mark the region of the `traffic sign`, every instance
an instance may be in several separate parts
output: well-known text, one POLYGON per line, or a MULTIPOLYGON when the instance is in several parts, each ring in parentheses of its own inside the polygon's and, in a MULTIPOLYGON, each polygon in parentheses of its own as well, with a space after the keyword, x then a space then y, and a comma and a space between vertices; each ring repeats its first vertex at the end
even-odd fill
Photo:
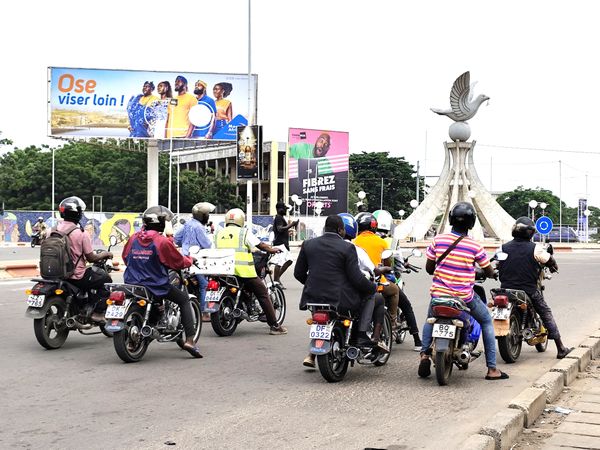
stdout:
POLYGON ((553 223, 551 219, 546 216, 542 216, 537 219, 535 223, 536 229, 540 234, 547 234, 551 231, 553 227, 553 223))

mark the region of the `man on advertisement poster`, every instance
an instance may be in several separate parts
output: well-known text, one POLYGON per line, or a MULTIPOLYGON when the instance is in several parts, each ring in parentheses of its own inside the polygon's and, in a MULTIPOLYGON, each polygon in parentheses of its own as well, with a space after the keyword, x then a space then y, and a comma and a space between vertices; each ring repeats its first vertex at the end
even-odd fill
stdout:
POLYGON ((297 129, 290 129, 289 146, 289 192, 305 199, 307 209, 312 208, 314 213, 315 205, 321 202, 326 215, 347 211, 348 161, 348 133, 297 129))
POLYGON ((198 104, 192 107, 189 114, 190 120, 194 126, 191 138, 202 138, 211 139, 213 136, 215 128, 216 105, 214 100, 206 94, 207 83, 202 80, 198 80, 195 85, 194 94, 196 96, 198 104))
POLYGON ((189 113, 192 107, 198 104, 197 98, 192 94, 188 92, 188 81, 183 75, 178 75, 175 81, 175 90, 178 94, 176 98, 172 99, 170 103, 169 112, 167 123, 167 130, 166 137, 182 138, 189 138, 193 131, 194 127, 189 118, 189 113))

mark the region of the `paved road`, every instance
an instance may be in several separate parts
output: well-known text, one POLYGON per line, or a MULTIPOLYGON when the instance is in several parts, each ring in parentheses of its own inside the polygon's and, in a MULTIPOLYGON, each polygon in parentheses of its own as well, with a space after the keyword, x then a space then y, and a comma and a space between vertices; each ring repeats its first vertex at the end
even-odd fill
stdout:
MULTIPOLYGON (((0 380, 0 448, 165 448, 165 441, 177 442, 177 448, 292 448, 297 449, 387 447, 394 444, 402 448, 455 448, 516 395, 556 362, 553 348, 541 355, 528 346, 515 366, 498 365, 512 376, 507 382, 484 381, 484 360, 475 361, 467 372, 454 372, 449 387, 438 387, 435 379, 421 380, 416 375, 418 357, 409 341, 395 348, 387 366, 380 368, 358 366, 350 369, 343 383, 327 384, 317 372, 306 370, 300 365, 308 346, 306 313, 296 310, 301 286, 286 273, 289 335, 271 337, 263 324, 242 324, 231 338, 218 338, 206 323, 200 340, 205 359, 193 360, 174 345, 152 343, 142 363, 124 364, 117 358, 109 338, 71 334, 64 347, 54 351, 43 350, 34 339, 31 321, 23 317, 26 282, 15 280, 0 282, 0 380)), ((574 345, 599 324, 598 300, 600 253, 558 254, 561 271, 548 285, 547 294, 567 343, 574 345)), ((424 272, 407 276, 407 288, 420 322, 424 319, 429 278, 424 272)), ((414 264, 424 266, 424 258, 412 260, 414 264)), ((495 282, 487 280, 486 289, 496 286, 495 282)))

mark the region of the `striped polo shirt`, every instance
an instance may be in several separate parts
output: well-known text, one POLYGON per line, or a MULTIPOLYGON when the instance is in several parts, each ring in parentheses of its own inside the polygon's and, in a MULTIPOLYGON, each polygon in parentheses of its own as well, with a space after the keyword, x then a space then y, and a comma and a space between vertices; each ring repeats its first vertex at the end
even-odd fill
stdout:
MULTIPOLYGON (((452 296, 461 298, 465 302, 471 301, 473 294, 473 288, 475 280, 475 262, 482 268, 489 266, 490 262, 482 245, 466 235, 458 244, 442 261, 436 268, 434 272, 430 294, 432 298, 444 296, 452 296)), ((430 260, 436 261, 461 234, 453 233, 437 235, 427 250, 426 257, 430 260)))

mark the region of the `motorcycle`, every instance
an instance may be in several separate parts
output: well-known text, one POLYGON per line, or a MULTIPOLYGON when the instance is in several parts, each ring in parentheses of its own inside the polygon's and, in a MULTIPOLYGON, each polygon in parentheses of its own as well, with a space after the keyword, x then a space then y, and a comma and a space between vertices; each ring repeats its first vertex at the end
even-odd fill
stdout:
MULTIPOLYGON (((402 259, 399 254, 394 254, 394 274, 396 279, 396 283, 403 292, 405 287, 405 283, 402 273, 407 274, 412 272, 417 273, 422 269, 407 262, 411 256, 420 257, 422 256, 422 252, 417 249, 413 249, 409 255, 402 259)), ((400 312, 397 319, 397 329, 392 333, 396 344, 400 344, 405 341, 406 336, 410 330, 405 316, 403 312, 400 312)))
MULTIPOLYGON (((470 363, 481 355, 481 351, 476 349, 481 333, 481 325, 471 316, 469 307, 463 300, 457 297, 442 297, 432 299, 432 307, 433 317, 428 318, 427 322, 433 325, 432 337, 433 359, 435 367, 436 378, 440 386, 447 385, 454 365, 460 370, 467 370, 470 363)), ((481 284, 475 284, 474 290, 486 305, 486 299, 485 292, 481 284)), ((486 278, 483 270, 479 269, 476 272, 476 280, 482 282, 486 278)))
MULTIPOLYGON (((534 346, 538 352, 545 352, 548 344, 547 331, 534 307, 530 298, 524 291, 520 290, 498 288, 490 291, 493 299, 492 315, 495 333, 497 339, 499 352, 503 360, 507 363, 514 363, 520 355, 524 340, 529 346, 534 346)), ((542 280, 553 278, 547 267, 542 267, 538 281, 538 289, 543 290, 542 280)), ((551 245, 548 251, 552 252, 551 245)))
POLYGON ((41 245, 42 240, 40 231, 35 231, 31 236, 31 247, 33 248, 37 245, 41 245))
MULTIPOLYGON (((70 331, 76 330, 82 334, 89 335, 102 333, 108 337, 112 337, 112 333, 107 329, 103 323, 92 320, 91 315, 100 303, 106 301, 97 290, 84 291, 65 280, 55 280, 40 278, 33 278, 35 285, 30 289, 26 291, 28 307, 25 314, 29 318, 33 318, 34 334, 40 345, 47 349, 56 349, 61 347, 66 340, 70 331), (100 331, 88 331, 98 326, 100 331)), ((103 275, 101 269, 107 273, 120 270, 108 259, 104 259, 93 263, 92 270, 98 270, 99 275, 103 275)), ((117 242, 112 236, 108 250, 117 242)), ((96 250, 97 254, 103 250, 96 250)))
MULTIPOLYGON (((232 274, 234 270, 230 270, 228 274, 207 274, 205 270, 199 272, 205 274, 208 283, 205 298, 206 310, 210 315, 211 325, 216 334, 220 336, 229 336, 233 334, 241 322, 245 320, 249 322, 266 322, 266 317, 258 300, 254 294, 245 289, 239 278, 232 274)), ((269 261, 272 255, 262 252, 253 253, 256 271, 259 277, 266 286, 275 311, 278 326, 283 324, 287 310, 285 295, 279 284, 273 281, 272 272, 269 268, 269 261)))

